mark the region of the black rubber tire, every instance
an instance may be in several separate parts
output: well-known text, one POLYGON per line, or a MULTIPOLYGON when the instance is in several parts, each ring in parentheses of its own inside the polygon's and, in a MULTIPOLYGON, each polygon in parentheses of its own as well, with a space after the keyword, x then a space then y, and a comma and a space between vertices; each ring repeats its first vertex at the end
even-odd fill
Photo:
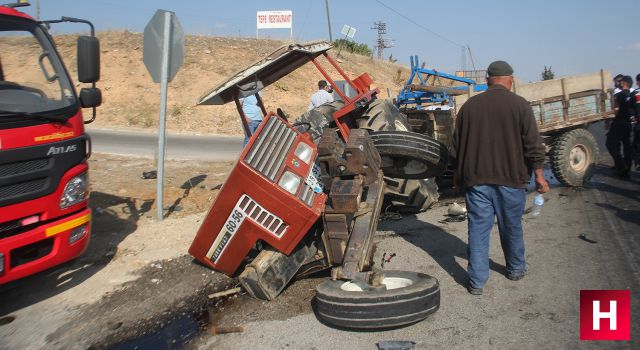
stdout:
POLYGON ((421 179, 417 180, 403 179, 385 177, 385 201, 384 208, 393 207, 399 212, 404 213, 415 213, 425 211, 438 201, 439 197, 438 186, 434 179, 421 179))
POLYGON ((440 301, 440 290, 438 280, 428 275, 416 272, 384 270, 384 278, 399 278, 410 280, 411 284, 405 287, 388 290, 384 288, 360 291, 347 291, 340 288, 347 282, 338 280, 327 281, 317 286, 316 291, 316 308, 317 316, 327 324, 347 329, 361 329, 366 330, 394 328, 415 323, 422 320, 439 309, 440 301))
POLYGON ((405 115, 401 113, 399 109, 388 99, 376 99, 370 103, 366 110, 358 120, 358 128, 373 131, 389 130, 390 131, 410 131, 411 127, 405 115))
POLYGON ((594 136, 588 130, 580 128, 568 131, 556 137, 552 145, 550 155, 552 170, 556 178, 563 184, 569 186, 578 187, 583 186, 592 177, 595 172, 599 153, 597 142, 594 136), (572 155, 572 151, 577 152, 580 156, 572 155))
POLYGON ((382 170, 385 176, 396 178, 409 179, 423 179, 438 176, 445 172, 448 162, 448 157, 449 153, 446 145, 428 136, 407 131, 381 131, 379 132, 370 132, 371 138, 383 161, 382 170), (412 168, 404 166, 405 162, 413 161, 416 166, 412 168))

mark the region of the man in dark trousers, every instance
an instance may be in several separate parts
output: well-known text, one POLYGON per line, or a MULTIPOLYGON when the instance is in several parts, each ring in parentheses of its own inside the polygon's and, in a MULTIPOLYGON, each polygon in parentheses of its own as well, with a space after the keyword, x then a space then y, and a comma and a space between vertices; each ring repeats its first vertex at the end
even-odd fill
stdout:
POLYGON ((632 124, 632 119, 635 113, 635 108, 630 89, 633 84, 633 79, 629 76, 624 76, 621 80, 621 91, 615 94, 615 116, 609 127, 606 139, 606 146, 614 161, 614 170, 615 174, 628 179, 632 160, 631 138, 632 124))
POLYGON ((510 91, 513 84, 513 68, 505 61, 494 61, 487 69, 488 90, 469 99, 462 107, 457 116, 452 153, 457 172, 458 185, 462 185, 465 190, 468 215, 468 266, 469 282, 467 288, 472 295, 480 295, 489 277, 489 248, 490 234, 496 217, 506 263, 507 277, 511 280, 520 280, 528 273, 528 266, 525 260, 525 248, 521 221, 526 201, 525 189, 534 170, 537 192, 544 193, 550 189, 543 175, 543 166, 545 151, 531 107, 526 100, 510 91))

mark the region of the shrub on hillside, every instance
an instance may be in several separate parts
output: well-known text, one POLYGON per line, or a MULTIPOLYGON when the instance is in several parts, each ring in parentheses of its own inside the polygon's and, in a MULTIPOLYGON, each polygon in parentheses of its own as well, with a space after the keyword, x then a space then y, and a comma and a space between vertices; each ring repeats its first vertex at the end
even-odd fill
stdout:
POLYGON ((365 56, 372 56, 372 51, 367 44, 361 43, 357 43, 357 42, 344 39, 338 39, 334 41, 334 47, 342 47, 342 49, 352 53, 359 54, 365 56))

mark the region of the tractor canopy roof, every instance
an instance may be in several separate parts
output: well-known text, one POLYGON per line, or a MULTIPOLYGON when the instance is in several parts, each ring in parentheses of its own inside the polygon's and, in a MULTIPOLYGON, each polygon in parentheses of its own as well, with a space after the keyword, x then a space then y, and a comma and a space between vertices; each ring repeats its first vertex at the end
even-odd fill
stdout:
POLYGON ((234 96, 241 98, 254 94, 269 85, 279 80, 328 50, 332 47, 331 43, 324 41, 315 41, 313 42, 288 44, 281 47, 272 53, 234 74, 228 79, 199 98, 198 105, 222 105, 234 100, 234 96))

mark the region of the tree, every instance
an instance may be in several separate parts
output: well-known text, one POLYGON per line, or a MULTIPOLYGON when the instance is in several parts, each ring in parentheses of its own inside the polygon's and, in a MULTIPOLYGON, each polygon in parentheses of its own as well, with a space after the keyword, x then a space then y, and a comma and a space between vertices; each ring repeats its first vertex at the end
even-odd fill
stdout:
POLYGON ((546 80, 551 80, 555 78, 555 74, 552 70, 552 68, 553 67, 549 66, 550 67, 544 66, 544 69, 541 75, 543 81, 546 80))

